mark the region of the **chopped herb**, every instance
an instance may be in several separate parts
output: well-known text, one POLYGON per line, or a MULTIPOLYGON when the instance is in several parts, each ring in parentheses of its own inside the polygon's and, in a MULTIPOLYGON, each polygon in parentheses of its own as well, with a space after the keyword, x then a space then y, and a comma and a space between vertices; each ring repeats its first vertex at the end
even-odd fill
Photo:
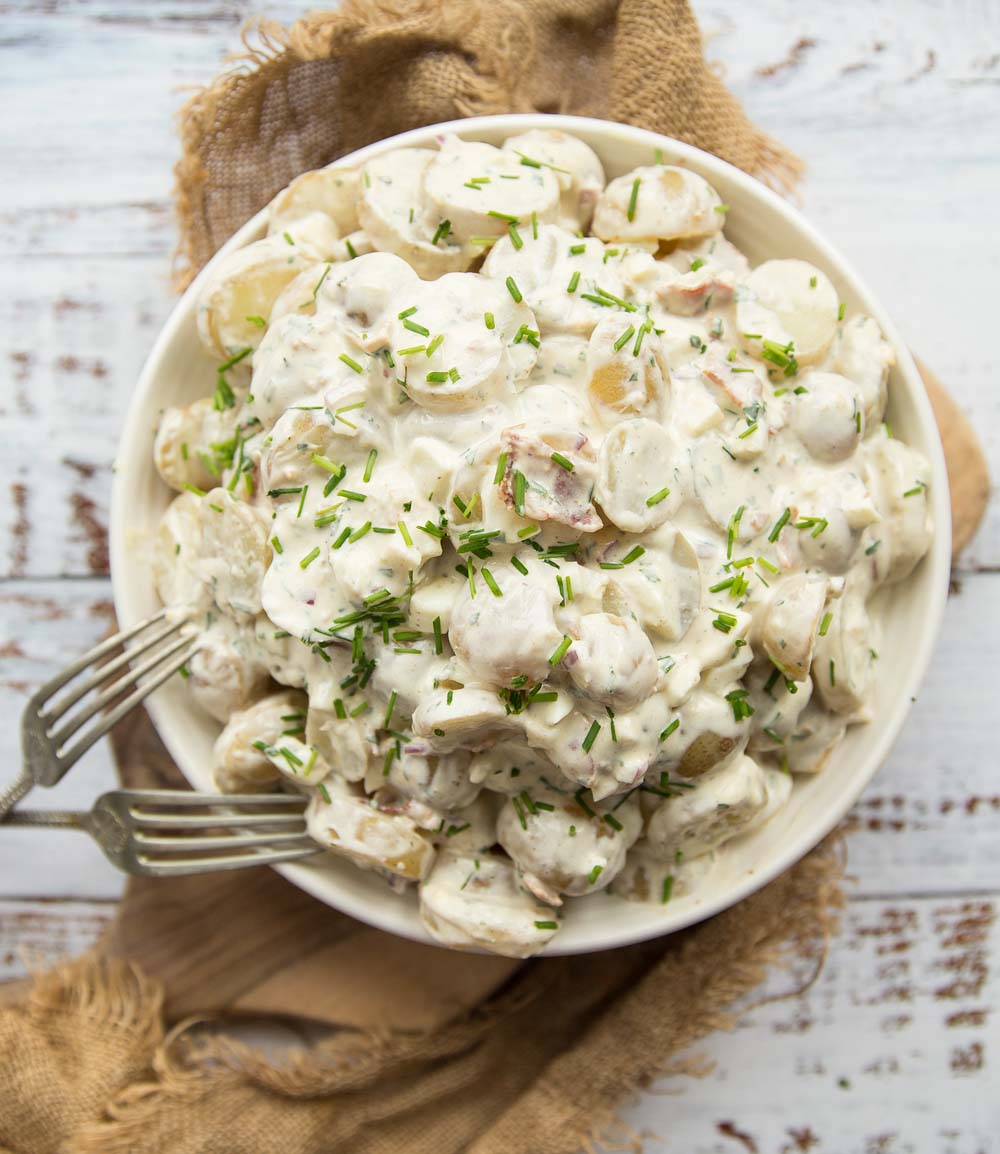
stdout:
POLYGON ((625 346, 635 333, 635 326, 629 325, 616 340, 613 346, 615 351, 619 351, 625 346))
POLYGON ((575 293, 579 284, 580 278, 580 271, 574 271, 567 286, 567 292, 571 294, 575 293))
POLYGON ((403 324, 404 328, 425 337, 430 335, 430 331, 427 327, 409 319, 404 319, 403 324))
POLYGON ((846 302, 841 302, 838 309, 838 315, 837 317, 838 321, 842 321, 846 314, 846 302))
POLYGON ((440 222, 432 238, 432 244, 436 246, 442 239, 446 239, 451 231, 451 224, 449 220, 445 219, 440 222))
POLYGON ((512 276, 508 276, 505 281, 506 286, 515 303, 521 303, 523 299, 522 293, 521 292, 512 276))
POLYGON ((600 725, 595 719, 591 725, 586 736, 584 738, 582 744, 584 751, 589 753, 601 729, 600 725))
POLYGON ((558 665, 572 645, 574 641, 569 637, 564 635, 560 643, 550 656, 547 662, 553 667, 558 665))
POLYGON ((676 718, 659 734, 659 741, 662 742, 671 736, 679 727, 681 723, 680 718, 676 718))
POLYGON ((646 506, 653 507, 660 503, 668 497, 670 493, 670 487, 664 487, 646 499, 646 506))
POLYGON ((515 509, 518 515, 523 517, 525 514, 525 504, 526 479, 523 473, 515 470, 514 479, 515 509))
POLYGON ((485 312, 484 317, 485 327, 491 331, 495 329, 495 320, 493 312, 485 312))
POLYGON ((640 178, 635 178, 632 184, 627 211, 627 220, 630 222, 634 221, 641 180, 640 178))
POLYGON ((791 513, 790 508, 786 507, 768 536, 769 543, 776 543, 781 531, 790 519, 791 513))
POLYGON ((338 358, 343 363, 353 370, 355 373, 362 374, 364 370, 360 364, 346 353, 341 353, 338 358))
POLYGON ((820 636, 826 636, 830 625, 832 621, 832 613, 828 611, 825 614, 820 624, 819 633, 820 636))
POLYGON ((518 231, 517 226, 513 221, 508 226, 508 234, 515 251, 520 251, 523 247, 523 241, 518 231))
POLYGON ((740 529, 741 518, 745 510, 745 505, 741 505, 732 516, 729 522, 727 530, 727 559, 731 559, 735 542, 736 542, 740 529))
POLYGON ((570 472, 574 471, 575 466, 569 459, 562 454, 557 452, 552 452, 551 457, 553 462, 565 470, 570 472))
POLYGON ((557 930, 559 927, 557 921, 549 920, 543 920, 541 921, 535 921, 534 925, 536 929, 547 930, 557 930))
POLYGON ((664 878, 661 896, 661 904, 667 904, 671 899, 674 881, 674 875, 668 875, 664 878))
POLYGON ((320 549, 317 545, 306 555, 300 560, 299 565, 300 569, 305 570, 319 555, 320 549))
POLYGON ((746 699, 748 695, 748 690, 735 690, 725 695, 725 699, 731 706, 733 711, 734 719, 738 722, 753 715, 755 710, 746 699))
POLYGON ((488 569, 484 566, 481 570, 481 575, 493 595, 497 597, 503 597, 503 592, 488 569))
POLYGON ((594 885, 603 871, 604 866, 598 864, 593 867, 588 876, 588 884, 594 885))

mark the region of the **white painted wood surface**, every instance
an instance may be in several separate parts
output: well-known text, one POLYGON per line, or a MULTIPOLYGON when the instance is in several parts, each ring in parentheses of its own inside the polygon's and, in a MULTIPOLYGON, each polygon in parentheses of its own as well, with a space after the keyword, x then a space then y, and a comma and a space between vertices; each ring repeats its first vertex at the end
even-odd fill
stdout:
MULTIPOLYGON (((104 531, 116 436, 132 382, 173 298, 167 281, 174 234, 168 193, 177 148, 170 121, 187 87, 213 75, 254 6, 243 0, 10 0, 0 5, 0 367, 0 461, 0 698, 3 763, 12 769, 18 758, 17 717, 29 691, 106 629, 110 612, 104 531)), ((754 1008, 734 1035, 715 1037, 705 1048, 717 1067, 704 1083, 670 1083, 640 1100, 628 1116, 656 1153, 985 1154, 1000 1150, 1000 926, 1000 770, 996 734, 1000 597, 1000 508, 996 504, 960 567, 936 657, 908 726, 882 773, 852 813, 849 846, 852 901, 820 982, 804 997, 754 1008)), ((881 295, 914 348, 946 381, 979 428, 995 470, 1000 464, 1000 371, 994 318, 1000 237, 993 218, 1000 193, 1000 7, 992 0, 842 0, 838 5, 806 5, 790 0, 695 0, 712 56, 758 123, 803 154, 810 168, 799 198, 807 214, 844 250, 881 295)), ((28 957, 49 960, 80 950, 111 916, 121 880, 83 836, 0 831, 0 977, 22 974, 28 957)), ((53 803, 83 805, 113 783, 108 751, 99 747, 51 797, 53 803)), ((283 0, 267 6, 267 15, 292 19, 301 7, 283 0)), ((790 979, 775 974, 771 993, 790 979)))

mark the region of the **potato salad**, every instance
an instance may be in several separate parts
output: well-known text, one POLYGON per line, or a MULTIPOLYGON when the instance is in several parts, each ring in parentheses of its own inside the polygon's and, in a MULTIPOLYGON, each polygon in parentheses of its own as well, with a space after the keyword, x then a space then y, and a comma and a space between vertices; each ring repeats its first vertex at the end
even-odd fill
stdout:
POLYGON ((527 957, 554 938, 570 905, 604 889, 623 900, 664 904, 698 890, 730 841, 756 831, 787 803, 797 775, 819 773, 848 726, 869 720, 879 665, 877 590, 908 577, 930 544, 926 462, 884 423, 892 349, 871 317, 849 314, 823 269, 796 258, 750 263, 725 234, 729 208, 704 178, 659 158, 611 180, 588 145, 559 131, 530 131, 494 146, 455 137, 300 176, 271 203, 267 236, 215 262, 198 301, 199 336, 217 364, 211 396, 163 414, 154 447, 159 474, 177 493, 160 526, 153 564, 161 600, 189 612, 201 646, 184 673, 192 698, 223 725, 215 747, 215 780, 222 791, 296 790, 308 795, 307 826, 318 845, 404 890, 415 886, 426 930, 444 945, 527 957))

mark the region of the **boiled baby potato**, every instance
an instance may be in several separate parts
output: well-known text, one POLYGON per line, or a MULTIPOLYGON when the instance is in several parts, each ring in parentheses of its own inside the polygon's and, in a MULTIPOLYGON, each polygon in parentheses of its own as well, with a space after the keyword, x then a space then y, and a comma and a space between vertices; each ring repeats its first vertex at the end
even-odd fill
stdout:
POLYGON ((707 236, 719 232, 724 222, 721 199, 709 183, 697 174, 675 166, 659 165, 639 168, 610 182, 598 200, 593 219, 593 233, 605 241, 649 240, 669 241, 707 236))
POLYGON ((552 909, 540 903, 520 885, 515 867, 507 858, 494 854, 461 854, 441 852, 430 874, 420 887, 420 912, 425 927, 436 940, 453 948, 482 949, 508 957, 527 957, 539 952, 555 934, 559 926, 552 909))
POLYGON ((215 783, 223 793, 257 792, 266 791, 280 781, 280 773, 256 743, 260 742, 269 747, 279 745, 284 737, 302 730, 305 724, 307 699, 303 693, 293 690, 286 690, 264 697, 232 715, 216 740, 213 753, 215 783))
POLYGON ((839 306, 836 290, 822 271, 806 261, 795 259, 776 259, 764 262, 751 273, 737 304, 737 322, 743 346, 750 354, 768 363, 773 371, 784 376, 794 375, 795 364, 812 364, 824 356, 836 334, 839 306))

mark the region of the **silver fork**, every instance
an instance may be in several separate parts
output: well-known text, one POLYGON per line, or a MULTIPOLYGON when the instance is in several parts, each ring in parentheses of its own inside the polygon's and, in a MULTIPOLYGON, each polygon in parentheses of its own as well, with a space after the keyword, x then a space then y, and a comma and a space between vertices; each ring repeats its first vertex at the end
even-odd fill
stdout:
POLYGON ((118 722, 182 667, 198 647, 197 640, 181 633, 186 619, 173 620, 165 609, 155 615, 97 645, 40 688, 28 701, 21 722, 22 766, 19 777, 0 794, 0 820, 36 785, 51 787, 57 784, 80 758, 118 722), (118 656, 101 664, 103 659, 132 640, 137 642, 118 656))
POLYGON ((43 811, 16 811, 7 818, 6 825, 70 828, 89 832, 111 862, 128 874, 156 877, 175 876, 273 864, 305 857, 323 851, 307 834, 304 817, 305 797, 289 794, 218 795, 166 790, 115 790, 100 796, 89 812, 43 811))

